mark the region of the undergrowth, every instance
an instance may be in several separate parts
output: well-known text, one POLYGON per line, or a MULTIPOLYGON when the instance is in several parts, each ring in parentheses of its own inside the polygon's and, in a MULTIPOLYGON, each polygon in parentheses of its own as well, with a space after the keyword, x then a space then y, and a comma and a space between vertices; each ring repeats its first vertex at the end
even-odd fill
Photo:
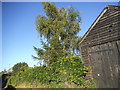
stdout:
POLYGON ((15 87, 27 87, 50 88, 86 88, 95 88, 95 85, 94 80, 87 80, 85 79, 86 73, 88 69, 88 68, 83 65, 83 60, 78 56, 67 56, 69 57, 64 57, 59 59, 58 61, 53 63, 48 66, 37 66, 33 68, 29 68, 27 67, 23 72, 23 70, 18 72, 15 76, 13 73, 13 75, 9 77, 7 85, 13 85, 15 87))

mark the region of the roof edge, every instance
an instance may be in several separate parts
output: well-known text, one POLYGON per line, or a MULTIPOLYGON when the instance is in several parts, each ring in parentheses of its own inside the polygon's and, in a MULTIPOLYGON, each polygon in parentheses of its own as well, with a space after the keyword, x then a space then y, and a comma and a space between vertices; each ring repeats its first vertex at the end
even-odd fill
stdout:
POLYGON ((110 7, 120 7, 119 5, 107 5, 102 11, 96 19, 92 24, 88 30, 81 39, 80 43, 79 41, 79 46, 85 38, 89 33, 94 26, 96 25, 99 20, 103 15, 109 8, 110 7))
POLYGON ((96 24, 98 21, 103 15, 106 11, 107 11, 108 7, 105 7, 96 19, 92 24, 88 30, 81 39, 82 40, 78 43, 81 44, 82 42, 91 30, 96 24))
POLYGON ((120 5, 106 5, 106 7, 120 7, 120 5))

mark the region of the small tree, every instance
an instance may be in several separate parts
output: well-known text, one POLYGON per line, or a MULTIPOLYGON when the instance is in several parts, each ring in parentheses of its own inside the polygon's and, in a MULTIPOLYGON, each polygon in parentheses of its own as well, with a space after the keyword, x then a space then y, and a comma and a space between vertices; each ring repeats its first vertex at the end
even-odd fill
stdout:
POLYGON ((36 23, 36 27, 41 39, 41 42, 43 46, 43 48, 38 48, 34 47, 34 48, 37 53, 38 57, 32 56, 36 59, 47 61, 49 63, 55 62, 60 58, 64 56, 73 55, 75 55, 79 53, 77 44, 79 39, 79 37, 77 35, 80 30, 80 23, 81 19, 80 16, 80 12, 71 7, 68 9, 63 8, 65 7, 59 8, 58 9, 55 5, 48 2, 42 2, 42 3, 44 7, 43 11, 44 10, 46 14, 46 16, 38 15, 37 18, 36 23))
POLYGON ((25 70, 25 66, 27 69, 28 65, 28 64, 24 62, 22 62, 15 64, 13 67, 13 73, 15 74, 22 70, 23 72, 23 66, 25 70))

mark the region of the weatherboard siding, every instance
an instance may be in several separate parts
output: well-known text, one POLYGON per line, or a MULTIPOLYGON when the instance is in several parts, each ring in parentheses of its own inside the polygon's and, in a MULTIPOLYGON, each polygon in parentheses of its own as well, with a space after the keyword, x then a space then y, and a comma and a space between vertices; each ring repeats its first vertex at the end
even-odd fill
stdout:
POLYGON ((117 68, 120 68, 120 66, 118 66, 118 61, 120 58, 117 57, 120 57, 120 21, 120 6, 116 6, 110 5, 106 7, 105 7, 98 17, 94 22, 86 33, 83 37, 79 44, 80 45, 81 53, 82 56, 85 62, 86 67, 87 66, 91 66, 92 67, 92 73, 89 73, 91 70, 88 72, 86 78, 90 78, 89 79, 93 77, 96 79, 97 85, 98 87, 103 88, 107 87, 108 88, 118 87, 117 81, 118 77, 117 74, 118 76, 117 68), (101 76, 99 78, 99 72, 101 76), (109 80, 107 79, 112 78, 109 80), (112 65, 113 63, 113 67, 112 65))

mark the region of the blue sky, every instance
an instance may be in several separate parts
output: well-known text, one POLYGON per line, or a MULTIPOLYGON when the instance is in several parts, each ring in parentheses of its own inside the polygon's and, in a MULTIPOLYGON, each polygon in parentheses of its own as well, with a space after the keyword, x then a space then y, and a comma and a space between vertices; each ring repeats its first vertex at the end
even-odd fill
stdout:
MULTIPOLYGON (((40 41, 39 39, 39 35, 36 30, 35 23, 36 17, 38 14, 45 15, 45 14, 42 9, 44 7, 40 4, 42 3, 37 2, 33 3, 34 2, 3 2, 2 5, 2 66, 0 69, 4 70, 5 68, 6 70, 10 67, 15 66, 13 65, 19 62, 24 62, 28 63, 29 66, 32 67, 35 65, 38 65, 39 60, 34 60, 31 55, 36 55, 36 53, 33 48, 33 46, 40 47, 41 47, 40 41)), ((77 10, 78 10, 83 13, 81 15, 82 21, 81 26, 81 30, 78 34, 79 36, 83 36, 84 34, 88 29, 100 13, 106 5, 118 5, 118 3, 116 2, 106 2, 100 3, 102 2, 97 3, 93 2, 57 2, 53 3, 58 7, 63 7, 67 8, 71 5, 77 10)))

